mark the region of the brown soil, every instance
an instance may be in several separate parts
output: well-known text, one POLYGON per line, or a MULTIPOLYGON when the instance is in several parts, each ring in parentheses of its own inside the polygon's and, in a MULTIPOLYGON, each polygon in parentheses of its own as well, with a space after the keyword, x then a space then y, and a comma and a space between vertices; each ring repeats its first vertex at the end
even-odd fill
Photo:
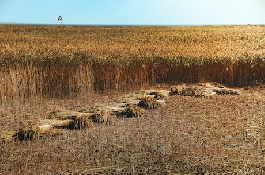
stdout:
MULTIPOLYGON (((64 130, 62 135, 29 141, 0 142, 0 174, 98 174, 102 173, 109 174, 169 174, 173 173, 186 174, 264 174, 265 170, 265 130, 265 90, 263 86, 245 89, 238 89, 241 95, 216 95, 209 98, 198 98, 187 96, 169 96, 164 106, 153 110, 144 110, 142 116, 137 118, 113 118, 113 122, 109 125, 97 125, 84 130, 64 130)), ((17 130, 24 121, 38 119, 46 116, 51 112, 60 108, 77 111, 81 110, 85 107, 96 102, 108 102, 121 100, 116 96, 108 95, 99 95, 89 99, 55 100, 46 100, 26 106, 4 107, 0 109, 0 131, 7 131, 17 130)), ((169 87, 163 86, 159 88, 171 89, 169 87)))

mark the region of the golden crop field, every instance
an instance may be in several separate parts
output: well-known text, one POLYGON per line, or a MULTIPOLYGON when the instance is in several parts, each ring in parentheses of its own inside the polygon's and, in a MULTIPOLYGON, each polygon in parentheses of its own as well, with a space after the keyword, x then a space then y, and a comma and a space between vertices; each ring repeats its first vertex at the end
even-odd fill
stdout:
POLYGON ((231 86, 244 86, 256 81, 260 82, 264 80, 264 57, 265 41, 264 36, 265 26, 212 26, 190 27, 81 27, 65 26, 61 27, 55 26, 31 26, 1 25, 0 30, 0 49, 1 79, 0 90, 2 103, 15 99, 28 98, 47 95, 54 97, 67 96, 72 97, 100 91, 126 91, 131 88, 160 83, 191 83, 212 81, 231 86))
POLYGON ((138 59, 151 59, 155 57, 161 57, 165 59, 175 59, 176 57, 214 59, 252 59, 264 55, 264 49, 265 45, 264 34, 265 26, 217 26, 183 27, 76 27, 66 26, 62 27, 54 26, 1 26, 1 53, 6 57, 10 56, 21 61, 21 56, 27 60, 33 60, 44 61, 49 58, 58 59, 59 57, 71 59, 77 59, 75 54, 81 53, 85 55, 89 58, 102 59, 105 61, 138 59))
POLYGON ((0 25, 0 174, 169 174, 265 174, 265 168, 265 90, 265 25, 231 26, 84 26, 40 26, 0 25))

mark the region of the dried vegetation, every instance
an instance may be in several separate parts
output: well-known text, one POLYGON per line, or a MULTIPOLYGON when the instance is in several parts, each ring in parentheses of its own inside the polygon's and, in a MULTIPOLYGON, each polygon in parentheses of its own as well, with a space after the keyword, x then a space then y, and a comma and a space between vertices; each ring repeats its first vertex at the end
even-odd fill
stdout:
POLYGON ((86 97, 96 92, 116 91, 121 92, 159 83, 183 83, 216 82, 229 86, 241 86, 264 81, 264 30, 264 26, 214 26, 192 27, 78 27, 66 26, 62 27, 52 26, 10 26, 0 25, 0 32, 0 72, 0 100, 1 104, 18 102, 22 103, 28 100, 38 99, 47 97, 60 98, 86 97))
POLYGON ((265 133, 265 104, 264 83, 265 57, 264 26, 214 26, 192 27, 114 27, 32 26, 8 26, 0 25, 0 174, 149 174, 264 174, 265 133), (217 82, 213 84, 205 82, 217 82))
MULTIPOLYGON (((205 98, 192 96, 174 95, 166 97, 165 106, 154 110, 141 110, 141 117, 128 118, 119 116, 111 118, 113 122, 108 125, 93 123, 93 127, 79 130, 73 130, 62 128, 61 134, 54 137, 40 137, 27 141, 6 141, 0 143, 1 154, 0 159, 1 167, 0 172, 4 174, 47 174, 51 173, 58 174, 123 174, 127 173, 134 174, 172 174, 176 173, 183 174, 264 174, 264 148, 264 126, 265 98, 264 87, 259 89, 250 88, 246 90, 240 89, 240 95, 214 95, 210 98, 205 98)), ((80 113, 71 111, 91 112, 96 110, 86 105, 94 102, 76 100, 64 100, 64 107, 70 110, 48 112, 61 105, 61 101, 47 102, 42 104, 32 111, 32 116, 36 115, 35 119, 40 119, 36 113, 40 112, 46 115, 48 119, 62 118, 68 120, 70 116, 75 116, 80 113)), ((116 106, 111 102, 125 100, 124 96, 116 96, 106 97, 102 96, 96 99, 98 104, 107 102, 113 106, 101 105, 113 110, 113 114, 118 111, 116 106)), ((19 113, 6 112, 6 117, 11 116, 23 119, 25 114, 29 109, 22 108, 19 113)), ((9 121, 2 125, 6 130, 15 128, 15 121, 9 121)), ((139 92, 125 96, 139 96, 139 92)), ((154 90, 150 90, 145 93, 149 94, 154 90)), ((45 119, 43 124, 48 124, 45 119)))

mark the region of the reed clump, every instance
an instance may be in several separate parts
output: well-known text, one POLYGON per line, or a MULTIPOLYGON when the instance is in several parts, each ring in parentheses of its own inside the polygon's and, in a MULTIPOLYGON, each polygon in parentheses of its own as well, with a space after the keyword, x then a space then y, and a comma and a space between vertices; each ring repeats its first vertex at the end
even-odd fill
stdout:
POLYGON ((67 98, 88 96, 96 92, 116 91, 120 92, 132 90, 158 83, 194 83, 211 81, 230 86, 244 86, 253 83, 264 83, 264 76, 265 61, 263 36, 264 26, 211 26, 189 27, 82 27, 66 26, 62 27, 52 26, 30 26, 0 25, 0 32, 0 100, 1 104, 20 102, 35 99, 42 99, 46 97, 59 98, 67 98))

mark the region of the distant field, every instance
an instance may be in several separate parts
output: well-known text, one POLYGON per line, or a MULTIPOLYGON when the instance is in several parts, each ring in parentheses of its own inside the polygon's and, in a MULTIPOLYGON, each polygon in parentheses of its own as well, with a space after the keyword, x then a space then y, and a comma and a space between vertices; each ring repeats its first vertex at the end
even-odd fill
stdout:
POLYGON ((191 27, 77 27, 65 26, 61 27, 55 26, 0 26, 1 53, 2 59, 11 57, 15 60, 21 60, 21 58, 28 60, 33 60, 44 61, 47 59, 60 59, 58 58, 77 59, 76 54, 81 53, 92 59, 102 59, 105 61, 139 59, 152 59, 156 57, 161 57, 165 59, 174 59, 182 57, 188 59, 194 58, 213 59, 231 59, 235 60, 240 59, 254 59, 257 57, 264 56, 265 42, 264 36, 265 26, 213 26, 191 27))

